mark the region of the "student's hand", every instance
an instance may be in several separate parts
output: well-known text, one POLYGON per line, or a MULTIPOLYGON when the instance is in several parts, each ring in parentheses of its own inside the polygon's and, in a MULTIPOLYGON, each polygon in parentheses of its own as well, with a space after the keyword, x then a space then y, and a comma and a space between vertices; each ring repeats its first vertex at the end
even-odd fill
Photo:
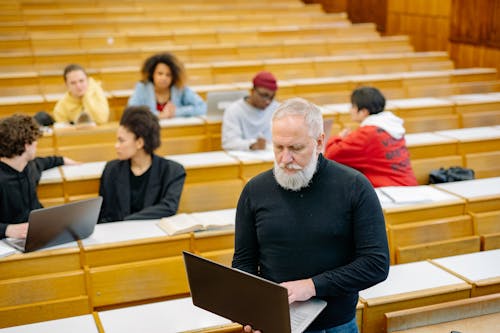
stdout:
POLYGON ((256 142, 251 145, 250 146, 250 150, 262 150, 266 148, 266 140, 264 138, 260 137, 258 137, 256 142))
POLYGON ((253 330, 251 326, 249 325, 245 325, 243 329, 245 331, 243 332, 252 333, 261 333, 261 331, 257 330, 253 330))
POLYGON ((343 138, 350 134, 351 130, 352 129, 346 128, 345 128, 337 135, 342 138, 343 138))
POLYGON ((350 134, 352 130, 350 128, 346 128, 342 130, 338 135, 342 138, 343 138, 350 134))
POLYGON ((15 238, 26 238, 27 234, 28 227, 28 223, 26 221, 25 223, 15 224, 9 224, 6 229, 5 233, 6 237, 15 238))
POLYGON ((175 103, 174 105, 170 100, 165 106, 163 113, 166 113, 168 118, 172 118, 175 117, 176 111, 175 113, 176 109, 175 103))
POLYGON ((305 301, 316 295, 315 287, 313 282, 311 278, 307 279, 293 281, 285 282, 279 284, 287 288, 288 292, 288 299, 290 304, 296 301, 305 301))
POLYGON ((64 165, 77 165, 81 164, 81 162, 75 161, 67 157, 63 157, 64 163, 64 165))

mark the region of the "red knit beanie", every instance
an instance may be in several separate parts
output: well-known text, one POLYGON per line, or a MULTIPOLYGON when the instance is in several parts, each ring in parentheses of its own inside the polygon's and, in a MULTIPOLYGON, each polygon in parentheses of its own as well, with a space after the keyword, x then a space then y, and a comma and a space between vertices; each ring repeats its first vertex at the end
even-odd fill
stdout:
POLYGON ((272 91, 276 91, 278 88, 276 78, 269 72, 265 71, 261 71, 254 77, 253 82, 254 87, 261 87, 266 88, 272 91))

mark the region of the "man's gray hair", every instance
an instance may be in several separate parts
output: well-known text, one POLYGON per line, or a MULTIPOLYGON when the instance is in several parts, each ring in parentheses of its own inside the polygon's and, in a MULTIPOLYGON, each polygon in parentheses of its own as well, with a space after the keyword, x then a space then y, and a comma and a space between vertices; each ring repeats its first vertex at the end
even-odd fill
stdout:
POLYGON ((300 115, 304 116, 306 125, 307 125, 309 130, 309 134, 312 138, 317 139, 323 132, 323 119, 321 111, 316 105, 302 98, 293 98, 283 101, 273 114, 272 121, 291 115, 300 115))

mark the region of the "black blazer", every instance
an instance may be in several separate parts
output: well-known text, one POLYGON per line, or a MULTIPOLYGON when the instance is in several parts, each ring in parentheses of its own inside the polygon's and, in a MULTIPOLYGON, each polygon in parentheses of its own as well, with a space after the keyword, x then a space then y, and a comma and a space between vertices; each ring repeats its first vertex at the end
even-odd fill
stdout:
POLYGON ((152 154, 153 159, 144 202, 144 209, 133 214, 130 213, 130 183, 129 179, 130 167, 130 160, 114 160, 107 163, 101 177, 99 193, 103 198, 103 202, 99 220, 100 223, 107 222, 127 220, 156 219, 169 216, 176 214, 178 207, 186 175, 184 167, 178 163, 152 154))

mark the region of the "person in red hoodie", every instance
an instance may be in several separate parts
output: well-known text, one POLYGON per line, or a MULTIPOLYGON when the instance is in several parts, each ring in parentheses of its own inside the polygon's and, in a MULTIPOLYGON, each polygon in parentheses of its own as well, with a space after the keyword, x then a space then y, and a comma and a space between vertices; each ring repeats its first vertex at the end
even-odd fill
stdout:
POLYGON ((417 181, 411 166, 409 153, 404 136, 405 132, 403 125, 403 120, 389 111, 384 111, 385 105, 385 98, 379 90, 373 87, 359 87, 351 93, 351 114, 353 121, 360 123, 360 127, 355 130, 345 129, 336 136, 331 137, 328 141, 324 152, 327 158, 354 168, 361 172, 367 177, 374 187, 391 186, 409 186, 418 185, 417 181))

